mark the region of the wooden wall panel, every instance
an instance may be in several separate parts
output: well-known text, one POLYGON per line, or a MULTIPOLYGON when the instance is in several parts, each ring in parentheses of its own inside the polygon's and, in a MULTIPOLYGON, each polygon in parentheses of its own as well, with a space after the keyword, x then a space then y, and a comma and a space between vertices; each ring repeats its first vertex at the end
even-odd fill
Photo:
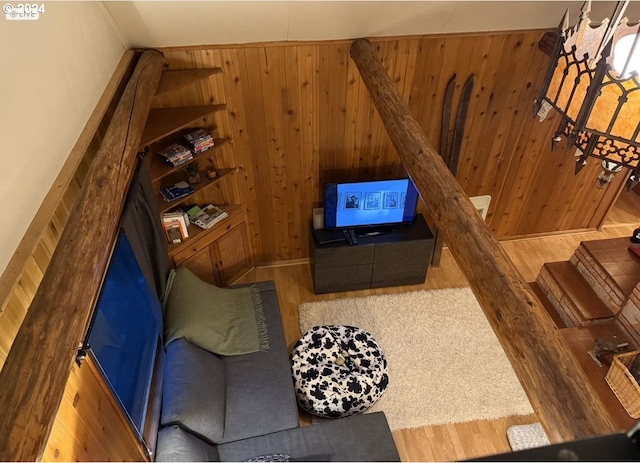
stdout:
MULTIPOLYGON (((166 50, 169 67, 195 67, 219 62, 225 71, 218 75, 225 94, 238 168, 239 198, 247 205, 256 262, 268 262, 309 257, 309 227, 313 207, 321 207, 324 182, 403 176, 404 172, 353 62, 348 57, 350 41, 210 47, 166 50)), ((435 147, 439 145, 442 108, 446 84, 454 74, 458 77, 453 102, 454 114, 464 81, 473 73, 475 80, 457 178, 467 195, 492 195, 487 222, 499 238, 599 227, 621 187, 622 176, 602 191, 594 187, 600 164, 593 159, 578 176, 573 176, 574 158, 562 148, 552 153, 550 140, 560 119, 553 115, 541 123, 532 117, 532 103, 539 90, 549 59, 536 46, 544 31, 521 31, 512 33, 374 39, 377 54, 435 147)), ((428 204, 420 208, 428 212, 428 204)))
POLYGON ((221 56, 225 78, 227 83, 225 91, 228 113, 233 135, 233 143, 230 149, 235 149, 237 168, 236 175, 239 189, 242 193, 239 196, 249 212, 248 217, 250 233, 257 233, 251 237, 254 248, 254 252, 261 253, 261 242, 259 238, 259 225, 256 221, 258 208, 257 203, 257 194, 254 181, 253 165, 248 154, 252 152, 251 145, 253 137, 249 134, 247 123, 248 114, 244 111, 245 99, 249 97, 241 90, 247 76, 246 71, 246 61, 239 56, 245 55, 238 50, 221 50, 221 56))
POLYGON ((3 365, 19 329, 26 314, 30 299, 24 293, 23 289, 17 284, 5 304, 4 310, 0 316, 0 363, 3 365))
POLYGON ((260 53, 265 51, 257 48, 248 48, 238 52, 238 59, 244 60, 243 73, 239 79, 241 86, 240 90, 245 96, 244 102, 245 106, 237 108, 240 112, 246 114, 246 128, 249 139, 249 151, 241 155, 239 159, 244 158, 247 168, 247 173, 250 177, 257 196, 257 202, 254 209, 249 211, 251 226, 257 226, 258 234, 256 238, 262 245, 262 256, 277 255, 278 240, 272 208, 272 185, 276 182, 272 181, 270 169, 269 156, 267 152, 267 141, 270 135, 267 131, 266 121, 270 117, 280 117, 280 114, 266 113, 264 105, 260 65, 260 53), (263 248, 272 244, 274 247, 263 248))
POLYGON ((66 387, 57 417, 50 435, 47 447, 42 460, 66 462, 75 461, 146 461, 149 457, 144 453, 119 406, 111 394, 93 356, 89 355, 82 366, 74 365, 66 387))
MULTIPOLYGON (((300 104, 298 109, 299 117, 300 140, 301 152, 298 158, 300 173, 300 183, 298 187, 300 194, 298 199, 300 204, 313 206, 320 203, 321 198, 319 180, 319 144, 318 140, 319 126, 319 121, 316 115, 316 111, 321 101, 318 92, 318 80, 317 76, 318 62, 318 51, 316 46, 301 46, 297 48, 298 79, 300 104)), ((294 222, 300 224, 299 230, 301 233, 302 249, 298 251, 300 257, 306 254, 306 233, 309 217, 307 208, 297 207, 294 222)))
MULTIPOLYGON (((267 202, 270 213, 271 228, 279 238, 272 241, 271 251, 275 256, 274 260, 280 260, 283 256, 288 255, 290 236, 287 217, 288 211, 286 200, 288 182, 287 175, 287 163, 295 154, 287 151, 287 141, 289 137, 293 136, 288 125, 287 98, 290 94, 293 100, 292 90, 288 88, 285 76, 294 69, 295 63, 285 63, 284 48, 280 47, 271 47, 259 51, 257 64, 260 78, 259 83, 261 90, 261 103, 256 110, 263 108, 267 115, 264 119, 266 138, 264 142, 263 158, 270 181, 270 192, 263 200, 267 202)), ((291 171, 291 184, 295 181, 291 171)))

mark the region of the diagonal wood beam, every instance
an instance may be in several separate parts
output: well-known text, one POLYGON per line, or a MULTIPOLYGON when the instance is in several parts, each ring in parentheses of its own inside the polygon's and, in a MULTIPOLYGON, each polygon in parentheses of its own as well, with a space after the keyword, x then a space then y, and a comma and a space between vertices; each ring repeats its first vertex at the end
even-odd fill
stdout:
POLYGON ((80 343, 85 335, 94 304, 98 296, 118 229, 120 217, 130 181, 137 162, 137 153, 146 119, 162 73, 164 60, 162 54, 156 51, 147 51, 142 54, 117 106, 102 143, 88 173, 81 193, 73 208, 52 259, 13 344, 0 375, 0 461, 36 461, 41 459, 80 343))
MULTIPOLYGON (((443 235, 458 264, 466 276, 483 310, 511 363, 536 412, 552 442, 559 442, 618 432, 604 406, 569 349, 564 343, 551 319, 531 292, 526 282, 464 192, 426 136, 387 74, 369 41, 361 38, 352 44, 350 54, 357 66, 394 146, 404 166, 431 212, 436 225, 443 235)), ((469 327, 469 336, 473 335, 473 327, 469 327)))

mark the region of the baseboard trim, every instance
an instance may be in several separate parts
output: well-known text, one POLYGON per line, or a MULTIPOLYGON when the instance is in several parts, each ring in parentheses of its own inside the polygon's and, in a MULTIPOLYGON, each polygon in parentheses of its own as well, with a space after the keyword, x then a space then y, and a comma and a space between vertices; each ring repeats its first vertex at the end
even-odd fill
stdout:
POLYGON ((498 238, 498 241, 502 242, 515 241, 520 241, 532 239, 536 239, 564 235, 572 235, 586 233, 598 232, 598 228, 586 228, 584 229, 560 230, 561 231, 545 232, 536 233, 525 235, 517 235, 498 238))
POLYGON ((310 262, 310 258, 301 258, 297 259, 293 259, 276 261, 264 262, 256 264, 256 268, 268 268, 288 266, 307 264, 311 263, 310 262))

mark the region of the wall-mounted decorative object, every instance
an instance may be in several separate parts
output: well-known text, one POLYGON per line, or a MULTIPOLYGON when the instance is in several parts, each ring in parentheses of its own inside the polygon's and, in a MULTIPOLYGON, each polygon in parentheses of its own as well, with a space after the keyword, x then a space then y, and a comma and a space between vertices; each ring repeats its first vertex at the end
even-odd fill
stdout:
POLYGON ((562 119, 553 139, 554 149, 564 136, 567 140, 567 148, 576 147, 576 174, 585 166, 589 155, 606 161, 606 167, 599 177, 598 184, 601 188, 609 182, 602 183, 600 177, 606 178, 625 167, 630 169, 628 189, 640 180, 640 82, 638 74, 640 67, 639 22, 631 26, 623 15, 629 0, 618 2, 611 20, 605 19, 599 26, 593 26, 589 17, 590 2, 585 2, 577 25, 569 27, 568 11, 564 16, 559 27, 559 35, 541 93, 534 105, 534 110, 542 122, 551 108, 561 114, 562 119))

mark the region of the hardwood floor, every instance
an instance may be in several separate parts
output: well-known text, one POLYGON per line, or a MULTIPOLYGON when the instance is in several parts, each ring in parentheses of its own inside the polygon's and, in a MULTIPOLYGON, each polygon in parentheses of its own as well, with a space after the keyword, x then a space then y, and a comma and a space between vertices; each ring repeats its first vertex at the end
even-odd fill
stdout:
MULTIPOLYGON (((402 461, 450 461, 461 460, 510 451, 506 431, 511 425, 535 423, 537 419, 535 415, 530 415, 466 423, 450 424, 398 431, 393 433, 402 461)), ((440 267, 428 269, 427 281, 421 285, 384 288, 320 295, 314 295, 310 265, 305 263, 257 268, 244 276, 240 282, 247 282, 271 279, 275 281, 280 301, 287 344, 290 349, 300 336, 298 324, 297 306, 303 302, 409 291, 421 289, 436 289, 468 286, 467 280, 458 267, 450 252, 444 248, 440 267)), ((545 262, 568 260, 581 241, 631 236, 634 228, 640 226, 640 206, 623 198, 624 209, 617 211, 613 216, 621 219, 623 224, 619 226, 613 219, 609 219, 602 231, 505 241, 502 245, 528 282, 535 281, 540 269, 545 262), (638 211, 635 221, 632 216, 638 211)))
POLYGON ((633 190, 631 191, 624 191, 619 197, 614 208, 610 212, 604 222, 604 228, 618 226, 623 224, 628 225, 635 225, 634 228, 640 226, 640 202, 637 193, 633 190))

